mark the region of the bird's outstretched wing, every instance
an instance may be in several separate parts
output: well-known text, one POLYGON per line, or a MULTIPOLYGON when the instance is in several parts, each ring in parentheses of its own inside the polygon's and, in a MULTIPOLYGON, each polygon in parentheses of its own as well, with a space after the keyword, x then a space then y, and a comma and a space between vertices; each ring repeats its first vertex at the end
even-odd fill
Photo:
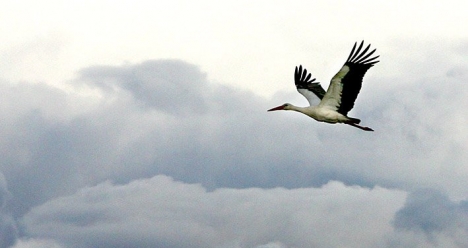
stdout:
POLYGON ((363 50, 364 41, 363 40, 356 50, 357 42, 355 43, 347 60, 340 70, 332 79, 328 89, 320 104, 320 105, 334 110, 346 116, 347 114, 353 107, 362 85, 363 78, 368 69, 380 61, 375 60, 380 56, 370 57, 377 50, 375 49, 369 52, 370 44, 363 50))
POLYGON ((308 101, 311 106, 316 105, 320 102, 324 96, 326 92, 322 87, 319 82, 315 82, 315 78, 311 79, 312 76, 311 73, 307 73, 307 70, 300 65, 299 68, 296 65, 294 77, 296 87, 299 93, 303 95, 308 101))

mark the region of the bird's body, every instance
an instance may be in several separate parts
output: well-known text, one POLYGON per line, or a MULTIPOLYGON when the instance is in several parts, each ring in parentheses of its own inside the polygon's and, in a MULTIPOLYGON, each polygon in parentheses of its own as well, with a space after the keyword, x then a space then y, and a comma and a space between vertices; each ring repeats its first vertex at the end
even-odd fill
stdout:
POLYGON ((332 124, 345 122, 349 120, 349 117, 347 117, 335 111, 325 108, 318 106, 300 107, 292 105, 287 105, 289 106, 284 107, 283 110, 293 110, 304 114, 320 122, 332 123, 332 124))
POLYGON ((371 128, 360 126, 360 120, 356 118, 348 117, 347 114, 353 107, 362 85, 362 79, 367 70, 379 61, 374 60, 380 56, 369 58, 376 50, 367 53, 370 47, 370 44, 361 52, 363 45, 362 41, 360 45, 355 51, 357 43, 356 42, 347 60, 341 69, 332 79, 326 92, 318 82, 314 83, 315 79, 311 79, 311 75, 306 69, 302 70, 302 66, 296 67, 295 74, 295 84, 297 89, 309 102, 310 106, 306 107, 298 107, 287 103, 267 111, 284 110, 293 110, 304 114, 320 122, 333 123, 344 123, 361 129, 367 131, 373 131, 371 128))

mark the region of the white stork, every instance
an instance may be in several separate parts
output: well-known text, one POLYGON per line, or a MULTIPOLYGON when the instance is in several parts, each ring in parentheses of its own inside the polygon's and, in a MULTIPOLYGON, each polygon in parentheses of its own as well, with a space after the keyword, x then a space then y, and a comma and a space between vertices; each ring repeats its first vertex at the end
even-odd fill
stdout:
POLYGON ((377 50, 375 49, 369 52, 370 44, 363 50, 364 41, 362 41, 356 51, 357 41, 354 45, 348 58, 343 66, 337 74, 332 78, 326 93, 319 82, 315 82, 315 78, 311 79, 312 75, 300 66, 295 68, 295 73, 294 77, 297 90, 307 99, 310 105, 309 107, 298 107, 288 103, 281 105, 267 111, 284 110, 293 110, 304 114, 320 122, 334 123, 344 123, 361 129, 367 131, 373 131, 373 129, 359 125, 360 119, 349 117, 346 115, 353 107, 362 85, 363 77, 368 69, 380 61, 375 61, 379 56, 368 58, 377 50))

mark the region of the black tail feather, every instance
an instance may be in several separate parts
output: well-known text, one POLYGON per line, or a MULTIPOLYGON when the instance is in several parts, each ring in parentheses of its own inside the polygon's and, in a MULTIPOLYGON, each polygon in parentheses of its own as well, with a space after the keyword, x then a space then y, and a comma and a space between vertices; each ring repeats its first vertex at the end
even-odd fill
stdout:
POLYGON ((350 120, 349 121, 344 123, 349 124, 351 123, 354 124, 358 124, 362 121, 359 119, 350 117, 346 117, 350 120))

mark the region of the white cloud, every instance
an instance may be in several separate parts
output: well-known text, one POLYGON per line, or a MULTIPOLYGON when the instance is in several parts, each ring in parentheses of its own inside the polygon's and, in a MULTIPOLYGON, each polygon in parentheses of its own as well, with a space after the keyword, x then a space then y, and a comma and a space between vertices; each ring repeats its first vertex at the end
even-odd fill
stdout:
POLYGON ((38 239, 33 239, 27 238, 29 239, 21 239, 16 242, 12 248, 64 248, 63 246, 52 240, 38 239))
MULTIPOLYGON (((375 1, 346 2, 342 1, 292 1, 284 2, 258 1, 254 3, 247 1, 165 1, 152 2, 144 1, 134 2, 128 1, 110 2, 105 0, 97 1, 65 2, 50 0, 39 3, 34 1, 10 2, 0 10, 0 35, 5 38, 0 48, 3 59, 0 65, 1 76, 12 81, 22 80, 47 82, 57 85, 72 78, 78 69, 95 64, 119 65, 125 62, 135 63, 151 59, 181 59, 198 65, 210 75, 210 80, 237 87, 257 91, 265 96, 271 96, 277 89, 288 90, 292 70, 299 62, 309 66, 321 81, 327 82, 341 65, 354 41, 364 39, 373 43, 385 55, 384 60, 402 62, 401 57, 410 60, 412 56, 421 57, 429 50, 445 49, 444 43, 460 41, 468 37, 461 31, 467 21, 463 8, 453 7, 465 5, 463 1, 457 0, 438 2, 411 1, 402 6, 397 2, 375 1), (408 48, 400 51, 393 46, 394 40, 401 44, 416 44, 420 48, 435 40, 434 45, 423 50, 408 48)), ((383 74, 392 73, 387 66, 383 74)), ((415 64, 412 69, 420 68, 415 64)))
POLYGON ((223 188, 210 192, 199 185, 176 182, 165 176, 157 176, 150 179, 140 179, 125 185, 115 185, 107 183, 84 189, 70 196, 55 199, 33 209, 23 218, 29 236, 56 240, 62 242, 68 247, 245 247, 374 247, 384 245, 385 235, 392 230, 391 220, 396 210, 402 206, 406 193, 395 190, 389 190, 377 187, 371 190, 359 187, 348 187, 338 182, 331 182, 319 188, 286 189, 282 188, 268 189, 251 188, 247 189, 227 189, 223 188))
MULTIPOLYGON (((77 90, 66 91, 45 85, 22 83, 18 85, 2 84, 6 96, 1 111, 4 116, 2 134, 3 160, 1 165, 13 196, 10 206, 17 219, 33 208, 26 226, 34 239, 26 236, 18 245, 39 245, 50 238, 66 242, 79 236, 99 232, 90 242, 100 242, 105 236, 105 230, 129 238, 140 235, 151 236, 136 223, 121 232, 111 223, 103 229, 86 229, 102 216, 121 221, 114 213, 128 214, 138 207, 132 204, 128 209, 113 209, 103 205, 102 209, 82 207, 75 212, 64 211, 62 215, 55 213, 63 199, 74 199, 77 195, 67 196, 79 189, 108 179, 132 185, 147 181, 138 179, 164 173, 185 182, 197 182, 214 191, 215 196, 221 192, 260 192, 252 197, 262 199, 278 192, 302 192, 301 190, 215 189, 222 187, 246 188, 251 187, 307 187, 324 185, 331 180, 371 187, 378 185, 408 191, 423 186, 447 190, 451 197, 463 198, 466 191, 465 153, 467 131, 460 124, 466 120, 466 113, 458 107, 467 104, 464 95, 456 93, 465 91, 464 74, 443 74, 436 80, 423 80, 396 90, 369 95, 358 102, 355 115, 376 129, 375 133, 369 134, 340 125, 324 125, 292 113, 266 114, 266 108, 279 104, 247 92, 213 84, 194 66, 178 61, 150 61, 145 63, 118 67, 94 67, 83 70, 82 75, 69 85, 77 90), (203 111, 190 111, 194 106, 170 98, 152 97, 151 89, 168 86, 175 83, 179 86, 173 90, 190 88, 190 94, 184 95, 186 100, 201 99, 203 111), (54 225, 48 218, 58 218, 58 225, 72 223, 74 232, 42 233, 43 225, 54 225), (98 94, 82 94, 83 87, 94 90, 98 94), (36 222, 41 215, 47 222, 36 222), (194 83, 186 78, 197 78, 194 83)), ((302 246, 311 240, 297 233, 286 223, 285 231, 288 237, 280 240, 274 238, 280 228, 263 216, 247 211, 245 216, 237 216, 229 211, 222 221, 232 229, 232 233, 221 234, 206 224, 206 220, 184 215, 167 220, 174 230, 178 228, 174 223, 188 217, 196 219, 180 230, 193 233, 177 244, 184 247, 184 242, 197 242, 202 248, 208 240, 214 246, 238 247, 247 246, 302 246), (254 232, 256 237, 240 230, 249 227, 237 226, 233 216, 246 219, 259 218, 256 228, 273 228, 276 232, 254 232), (195 237, 202 230, 203 236, 195 237)), ((351 218, 344 210, 358 208, 362 201, 353 202, 341 194, 326 207, 337 208, 340 213, 320 217, 299 208, 300 213, 321 224, 304 233, 323 237, 344 235, 340 240, 349 239, 347 226, 333 226, 341 221, 351 218), (334 228, 340 232, 334 233, 329 231, 334 228)), ((407 231, 392 233, 392 226, 363 219, 361 225, 373 225, 380 230, 381 244, 434 244, 418 234, 408 235, 407 231)), ((460 241, 443 232, 437 240, 438 244, 456 245, 460 241)), ((186 186, 203 199, 211 195, 201 186, 186 186)), ((162 232, 157 241, 171 242, 175 239, 171 234, 162 232)), ((283 209, 272 208, 266 215, 283 217, 283 209)), ((215 198, 237 203, 236 194, 215 198)), ((399 207, 395 206, 386 213, 386 222, 399 207)), ((199 206, 203 212, 212 205, 208 200, 199 206)), ((262 206, 252 205, 257 214, 263 212, 262 206)), ((301 230, 308 224, 298 220, 301 230)), ((104 184, 91 189, 106 189, 104 184)), ((324 212, 330 211, 323 207, 316 210, 324 212)), ((328 243, 318 240, 320 246, 328 243)), ((109 189, 121 187, 108 185, 109 189)), ((383 213, 377 212, 374 219, 383 213)), ((197 216, 204 217, 200 211, 197 216)), ((142 216, 130 216, 137 219, 142 216)))
MULTIPOLYGON (((341 186, 339 190, 383 195, 399 190, 410 192, 421 187, 445 191, 450 203, 457 204, 468 195, 467 178, 468 116, 463 106, 467 106, 467 36, 463 31, 467 18, 461 1, 435 2, 412 1, 404 4, 385 1, 366 1, 347 3, 342 1, 236 2, 197 1, 143 2, 128 1, 108 2, 21 1, 5 3, 0 10, 1 62, 0 137, 0 169, 8 183, 8 194, 0 194, 3 203, 0 215, 7 228, 14 227, 8 243, 16 237, 15 221, 33 208, 53 212, 43 206, 55 207, 61 199, 81 199, 75 192, 85 187, 92 192, 103 187, 100 182, 111 180, 124 186, 109 185, 109 190, 145 182, 142 178, 165 174, 185 183, 200 183, 203 187, 179 183, 189 188, 197 188, 200 199, 219 197, 226 187, 245 188, 223 196, 249 195, 253 190, 261 200, 282 190, 250 189, 284 187, 283 191, 298 197, 302 190, 318 194, 338 181, 345 184, 372 188, 377 186, 377 191, 341 186), (369 71, 355 109, 350 113, 375 129, 375 133, 367 134, 342 125, 324 125, 293 113, 265 113, 266 109, 287 101, 300 104, 307 103, 295 91, 292 81, 294 65, 303 64, 325 85, 342 64, 354 41, 362 39, 371 42, 381 56, 381 62, 369 71)), ((448 229, 435 234, 435 244, 423 233, 399 229, 380 242, 391 247, 455 247, 463 242, 464 229, 448 229)), ((290 247, 291 242, 305 243, 310 240, 288 229, 291 238, 279 241, 264 233, 263 240, 238 231, 234 235, 246 237, 259 247, 290 247)), ((326 215, 333 223, 346 222, 345 208, 364 208, 344 195, 325 201, 338 202, 319 209, 339 215, 326 215)), ((60 246, 39 234, 34 239, 24 235, 17 246, 60 246)), ((336 233, 322 233, 332 228, 325 224, 303 233, 325 237, 336 233)), ((225 247, 237 247, 245 244, 227 235, 225 247)), ((373 220, 359 220, 370 225, 383 226, 378 212, 373 220)), ((84 231, 75 235, 89 235, 87 217, 79 220, 84 231)), ((139 236, 139 228, 127 228, 124 236, 139 236)), ((114 211, 132 216, 128 210, 110 207, 114 211)), ((56 233, 57 238, 74 238, 68 233, 56 233)), ((234 222, 229 211, 224 220, 234 222)), ((392 215, 389 209, 383 216, 388 219, 392 215)), ((282 215, 272 208, 271 216, 282 215)), ((422 224, 425 217, 413 216, 422 224)), ((304 210, 301 214, 317 218, 304 210)), ((259 224, 271 228, 265 220, 259 224)), ((416 205, 422 211, 428 206, 416 205)), ((164 237, 172 241, 171 233, 164 237)), ((219 240, 208 235, 210 241, 219 240)))
MULTIPOLYGON (((451 197, 462 198, 467 194, 466 179, 468 174, 464 165, 468 131, 463 124, 468 118, 461 106, 468 104, 462 92, 466 91, 463 74, 455 77, 443 73, 436 79, 421 79, 406 86, 381 92, 377 89, 371 94, 362 93, 351 113, 376 130, 370 134, 342 125, 328 125, 317 122, 295 113, 267 113, 266 109, 282 103, 282 99, 266 99, 249 92, 214 84, 195 66, 179 61, 160 60, 114 67, 92 67, 82 70, 81 76, 71 82, 68 91, 41 84, 20 83, 16 85, 1 84, 6 96, 2 100, 2 149, 5 153, 0 164, 2 171, 8 179, 15 204, 13 211, 20 216, 31 207, 56 197, 70 194, 82 187, 96 184, 109 179, 122 183, 159 174, 165 174, 185 182, 201 183, 210 189, 221 187, 302 187, 319 186, 331 180, 371 187, 376 185, 407 190, 429 187, 447 190, 451 197), (154 89, 170 89, 164 96, 154 89), (92 89, 93 94, 83 94, 82 88, 92 89), (178 98, 167 97, 173 94, 178 98)), ((381 79, 373 78, 382 83, 392 83, 381 79)), ((409 82, 413 79, 395 78, 409 82)))

